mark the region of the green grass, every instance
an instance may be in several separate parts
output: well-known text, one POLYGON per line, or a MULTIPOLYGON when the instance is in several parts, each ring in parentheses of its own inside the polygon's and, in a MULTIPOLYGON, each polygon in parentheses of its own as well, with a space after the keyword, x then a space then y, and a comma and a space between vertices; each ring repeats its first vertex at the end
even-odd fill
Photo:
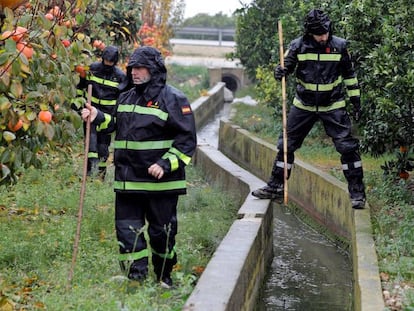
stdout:
MULTIPOLYGON (((155 282, 151 267, 151 276, 142 284, 129 281, 122 274, 117 260, 118 250, 114 227, 114 216, 113 167, 109 168, 105 183, 95 179, 87 179, 82 221, 80 245, 71 286, 68 291, 68 275, 71 266, 79 205, 83 163, 82 137, 79 137, 79 144, 67 149, 67 153, 45 152, 40 155, 44 164, 41 170, 32 168, 22 171, 17 185, 0 187, 0 310, 6 310, 13 305, 15 310, 112 310, 161 310, 181 310, 186 300, 191 293, 198 278, 237 215, 236 200, 216 187, 208 184, 197 169, 190 164, 187 169, 188 195, 180 197, 178 209, 178 229, 177 242, 178 262, 172 275, 176 288, 169 290, 162 289, 155 282)), ((201 92, 208 87, 208 68, 172 65, 168 69, 168 82, 182 90, 191 101, 199 97, 201 92)))
POLYGON ((200 97, 200 93, 209 88, 209 83, 208 68, 201 66, 183 66, 175 64, 170 64, 167 69, 168 71, 168 76, 167 83, 171 84, 185 93, 189 100, 191 102, 200 97))
POLYGON ((121 273, 117 259, 118 249, 114 228, 114 193, 112 187, 113 166, 109 171, 105 183, 95 179, 87 179, 81 233, 81 241, 70 292, 67 290, 69 269, 71 264, 79 204, 82 164, 82 156, 79 151, 74 153, 72 158, 61 157, 56 154, 44 156, 44 166, 42 170, 30 169, 22 174, 17 185, 0 188, 0 223, 2 234, 0 241, 0 279, 1 299, 16 304, 16 309, 23 308, 29 310, 40 309, 57 310, 122 310, 121 306, 125 305, 123 310, 180 310, 193 288, 196 280, 235 218, 237 209, 230 196, 209 185, 191 164, 188 168, 189 195, 180 197, 178 210, 179 232, 177 236, 177 246, 179 261, 173 274, 173 278, 178 287, 171 290, 163 290, 155 283, 153 275, 142 285, 126 280, 121 273))
MULTIPOLYGON (((414 310, 414 196, 412 176, 408 181, 397 178, 386 178, 381 167, 385 162, 395 158, 395 154, 386 154, 379 157, 374 157, 367 154, 362 154, 365 184, 367 189, 367 198, 371 208, 371 216, 380 270, 382 277, 390 278, 388 282, 383 282, 384 289, 389 289, 395 293, 395 283, 401 288, 407 286, 403 295, 399 294, 404 299, 403 304, 407 309, 402 310, 414 310)), ((317 124, 305 140, 303 146, 295 153, 296 157, 332 175, 345 182, 340 163, 340 156, 336 151, 329 137, 325 134, 321 125, 317 124)), ((276 118, 270 108, 263 105, 251 106, 239 104, 234 106, 236 111, 231 121, 261 138, 271 143, 276 143, 278 137, 282 130, 281 117, 276 118)))

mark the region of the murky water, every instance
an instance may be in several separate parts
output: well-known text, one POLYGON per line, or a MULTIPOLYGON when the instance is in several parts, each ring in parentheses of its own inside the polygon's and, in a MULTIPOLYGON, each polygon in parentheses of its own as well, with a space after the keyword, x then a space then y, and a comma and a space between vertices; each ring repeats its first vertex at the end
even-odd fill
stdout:
POLYGON ((277 311, 281 310, 316 311, 337 311, 352 310, 352 272, 350 258, 330 241, 307 225, 302 222, 283 205, 277 205, 274 209, 274 258, 261 292, 256 311, 277 311))
MULTIPOLYGON (((352 267, 349 257, 323 236, 302 222, 283 205, 276 205, 274 212, 274 257, 261 291, 261 296, 257 303, 256 311, 277 311, 281 310, 310 311, 352 311, 352 267)), ((232 105, 227 103, 211 122, 200 130, 197 134, 199 144, 208 144, 217 148, 218 140, 219 120, 223 117, 227 117, 232 105)))

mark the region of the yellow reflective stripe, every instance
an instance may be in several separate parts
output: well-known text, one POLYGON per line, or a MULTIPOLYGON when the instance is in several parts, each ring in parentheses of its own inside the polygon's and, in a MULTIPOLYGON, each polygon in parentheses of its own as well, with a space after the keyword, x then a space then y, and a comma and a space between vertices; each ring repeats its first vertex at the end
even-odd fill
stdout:
POLYGON ((344 79, 344 84, 347 86, 357 85, 358 83, 358 81, 356 77, 352 78, 346 79, 344 79))
POLYGON ((148 182, 116 181, 114 183, 114 190, 129 190, 156 191, 179 190, 186 188, 186 180, 179 180, 175 181, 161 182, 160 181, 154 182, 148 182))
POLYGON ((315 91, 331 91, 342 82, 342 78, 340 75, 337 80, 332 83, 326 84, 320 84, 306 83, 303 81, 299 79, 297 79, 298 83, 305 87, 306 90, 315 91))
POLYGON ((119 86, 119 82, 116 82, 100 78, 92 75, 88 77, 87 80, 93 81, 99 84, 100 84, 117 88, 119 86))
POLYGON ((88 158, 98 158, 98 153, 96 152, 88 152, 88 158))
POLYGON ((178 169, 179 165, 179 164, 177 156, 169 152, 165 153, 162 158, 165 159, 169 160, 171 168, 171 171, 174 171, 178 169))
POLYGON ((360 89, 355 89, 353 90, 347 90, 347 93, 349 97, 356 96, 360 96, 360 89))
POLYGON ((151 249, 152 253, 157 255, 158 256, 162 258, 171 259, 173 259, 176 252, 174 247, 171 252, 166 254, 166 253, 161 254, 161 253, 156 252, 153 248, 151 249))
POLYGON ((339 101, 334 103, 329 106, 317 106, 319 107, 313 106, 306 106, 301 103, 297 98, 294 98, 293 103, 293 105, 300 109, 315 112, 317 111, 322 112, 330 111, 332 110, 342 108, 346 106, 346 104, 344 100, 339 101))
POLYGON ((76 94, 79 96, 84 96, 85 92, 84 91, 80 89, 76 89, 76 94))
POLYGON ((130 253, 119 254, 117 258, 121 261, 129 261, 138 260, 143 258, 148 257, 149 254, 148 249, 144 249, 138 252, 130 253))
POLYGON ((116 99, 110 100, 100 99, 92 96, 91 98, 91 102, 94 103, 102 105, 106 105, 111 106, 109 105, 113 106, 116 105, 116 99))
POLYGON ((326 54, 310 53, 307 53, 303 54, 298 54, 298 60, 301 61, 340 61, 340 60, 342 56, 341 54, 326 54))
POLYGON ((130 105, 126 104, 128 105, 120 105, 119 104, 117 112, 134 112, 143 114, 152 115, 159 117, 160 119, 165 121, 168 117, 168 113, 165 112, 159 109, 146 107, 135 105, 130 105))
POLYGON ((143 141, 145 142, 134 141, 116 140, 114 143, 114 148, 116 149, 120 149, 141 150, 147 150, 164 149, 169 148, 172 146, 173 140, 153 141, 143 141))
POLYGON ((192 158, 188 156, 177 149, 176 148, 172 148, 168 151, 174 154, 182 161, 187 165, 190 163, 191 159, 192 158))
POLYGON ((99 131, 103 129, 109 128, 108 127, 110 122, 112 118, 110 114, 106 114, 106 113, 104 114, 105 118, 104 122, 103 122, 98 126, 95 128, 99 131))

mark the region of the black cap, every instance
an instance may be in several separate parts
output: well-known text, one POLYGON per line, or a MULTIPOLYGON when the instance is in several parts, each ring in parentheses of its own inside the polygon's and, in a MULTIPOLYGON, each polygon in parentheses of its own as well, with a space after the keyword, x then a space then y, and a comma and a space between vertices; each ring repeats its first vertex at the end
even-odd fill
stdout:
POLYGON ((316 9, 313 9, 307 14, 304 25, 306 34, 307 33, 317 35, 321 35, 329 32, 331 27, 331 22, 327 14, 320 10, 316 9))

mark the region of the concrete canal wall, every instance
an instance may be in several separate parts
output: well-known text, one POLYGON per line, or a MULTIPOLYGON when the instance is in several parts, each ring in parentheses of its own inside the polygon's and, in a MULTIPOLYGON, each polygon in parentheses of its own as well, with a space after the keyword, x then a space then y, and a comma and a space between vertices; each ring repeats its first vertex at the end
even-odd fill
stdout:
MULTIPOLYGON (((276 154, 276 148, 226 120, 221 120, 220 126, 218 150, 208 145, 199 146, 194 159, 195 165, 203 170, 207 179, 232 193, 237 193, 240 198, 240 208, 236 219, 211 259, 183 309, 188 311, 253 310, 268 266, 272 259, 272 230, 273 208, 270 200, 259 200, 252 197, 249 192, 263 185, 269 174, 276 154)), ((346 185, 333 177, 301 161, 296 161, 289 183, 289 199, 332 234, 348 242, 352 253, 352 258, 354 281, 354 311, 377 311, 385 309, 383 301, 376 254, 372 234, 369 207, 363 210, 353 210, 349 201, 346 185)), ((219 83, 209 91, 210 96, 202 97, 192 104, 198 128, 202 128, 224 105, 224 83, 219 83)))

